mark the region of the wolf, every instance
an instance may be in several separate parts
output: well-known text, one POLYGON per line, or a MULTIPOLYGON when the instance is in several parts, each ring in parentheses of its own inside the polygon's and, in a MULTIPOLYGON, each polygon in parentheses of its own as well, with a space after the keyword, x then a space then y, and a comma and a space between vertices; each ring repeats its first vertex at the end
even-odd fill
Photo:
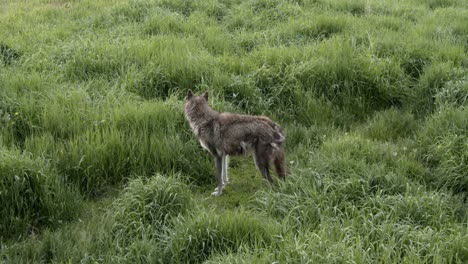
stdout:
POLYGON ((234 155, 246 155, 252 152, 256 166, 267 181, 274 183, 269 171, 270 164, 272 163, 279 178, 283 180, 286 176, 285 149, 285 134, 283 129, 269 118, 264 116, 255 116, 216 111, 211 108, 208 103, 208 91, 201 96, 195 96, 191 89, 187 93, 185 108, 185 116, 193 132, 203 148, 207 150, 213 156, 215 164, 217 182, 217 186, 212 195, 217 196, 221 195, 223 190, 228 182, 228 168, 229 156, 234 155))

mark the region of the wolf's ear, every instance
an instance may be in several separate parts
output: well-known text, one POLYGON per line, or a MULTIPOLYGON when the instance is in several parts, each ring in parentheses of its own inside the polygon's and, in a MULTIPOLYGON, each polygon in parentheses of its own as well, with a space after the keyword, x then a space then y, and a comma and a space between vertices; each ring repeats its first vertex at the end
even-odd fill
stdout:
POLYGON ((191 89, 189 89, 187 95, 187 100, 191 99, 193 97, 193 93, 191 89))
POLYGON ((204 92, 203 96, 206 100, 207 102, 208 100, 208 93, 206 90, 205 93, 204 92))

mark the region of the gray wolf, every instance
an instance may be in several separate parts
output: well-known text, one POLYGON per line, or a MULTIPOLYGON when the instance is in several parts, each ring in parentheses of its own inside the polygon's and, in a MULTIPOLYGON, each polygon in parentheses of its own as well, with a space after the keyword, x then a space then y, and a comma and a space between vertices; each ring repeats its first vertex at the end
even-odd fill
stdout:
POLYGON ((212 195, 216 196, 220 195, 228 182, 228 160, 230 155, 245 155, 253 151, 254 161, 262 176, 271 183, 273 183, 269 170, 270 163, 272 163, 279 178, 284 179, 286 175, 285 152, 285 134, 283 129, 269 118, 264 116, 255 116, 215 111, 208 105, 208 93, 206 92, 201 96, 196 96, 190 89, 187 94, 185 109, 185 116, 193 132, 203 148, 210 152, 214 159, 215 163, 217 183, 217 187, 212 195))

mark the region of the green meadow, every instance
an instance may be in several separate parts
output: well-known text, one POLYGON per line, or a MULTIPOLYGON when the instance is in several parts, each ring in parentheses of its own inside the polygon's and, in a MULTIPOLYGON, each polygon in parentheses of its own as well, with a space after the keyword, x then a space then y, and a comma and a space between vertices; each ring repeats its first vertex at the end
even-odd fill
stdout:
POLYGON ((468 3, 464 0, 166 0, 31 0, 1 0, 0 5, 0 263, 468 263, 468 3), (215 187, 214 161, 200 146, 183 116, 186 91, 210 92, 210 103, 216 110, 269 116, 286 129, 287 180, 270 186, 256 169, 251 157, 232 157, 229 170, 230 182, 221 197, 209 196, 215 187))

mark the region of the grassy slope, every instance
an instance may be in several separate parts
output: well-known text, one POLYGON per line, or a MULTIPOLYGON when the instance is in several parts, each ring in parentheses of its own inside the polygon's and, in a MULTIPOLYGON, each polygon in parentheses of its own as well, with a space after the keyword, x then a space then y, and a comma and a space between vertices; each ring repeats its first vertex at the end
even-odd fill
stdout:
POLYGON ((1 230, 0 261, 105 262, 163 262, 302 263, 312 262, 461 263, 468 261, 467 193, 468 189, 468 115, 467 111, 468 85, 468 6, 461 0, 340 1, 211 0, 207 1, 37 1, 5 1, 0 4, 0 200, 5 206, 0 217, 1 230), (207 153, 198 146, 183 118, 183 99, 187 88, 209 92, 215 109, 270 115, 285 127, 288 135, 287 150, 290 175, 286 183, 272 188, 262 181, 250 158, 232 158, 230 174, 231 182, 221 198, 208 197, 214 187, 213 165, 207 153))

